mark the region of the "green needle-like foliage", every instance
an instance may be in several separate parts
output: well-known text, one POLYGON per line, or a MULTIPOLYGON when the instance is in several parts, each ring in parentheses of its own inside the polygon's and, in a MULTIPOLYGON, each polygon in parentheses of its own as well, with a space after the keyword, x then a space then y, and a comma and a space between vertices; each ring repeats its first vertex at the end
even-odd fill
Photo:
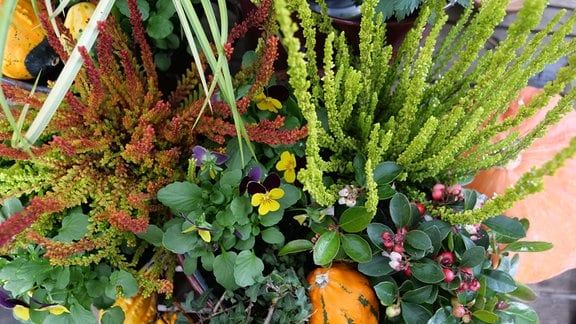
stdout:
MULTIPOLYGON (((311 14, 305 0, 278 1, 276 7, 288 54, 290 81, 303 114, 309 123, 309 135, 306 148, 307 167, 299 173, 299 179, 310 193, 321 205, 331 205, 338 199, 337 184, 323 183, 324 177, 337 171, 343 183, 354 183, 354 172, 349 162, 360 153, 366 160, 366 177, 370 179, 373 166, 383 161, 393 161, 405 167, 405 172, 396 185, 407 189, 430 186, 437 181, 448 183, 469 178, 481 170, 504 164, 514 158, 537 138, 544 136, 546 127, 556 123, 573 107, 575 91, 569 92, 536 128, 520 139, 515 132, 496 141, 496 136, 519 125, 547 104, 551 96, 558 94, 576 77, 575 61, 576 41, 566 39, 576 21, 574 15, 558 27, 563 11, 541 31, 532 36, 532 32, 539 22, 546 4, 544 0, 528 0, 501 44, 490 51, 484 46, 505 15, 506 0, 483 1, 481 10, 467 9, 454 26, 446 26, 447 16, 441 7, 446 3, 441 0, 426 0, 414 25, 394 57, 391 48, 385 44, 385 27, 374 9, 377 1, 363 1, 359 49, 351 48, 337 30, 329 30, 324 44, 314 44, 320 31, 316 28, 325 17, 311 14), (536 98, 517 116, 503 119, 498 118, 526 85, 529 78, 564 56, 570 57, 570 64, 561 70, 557 79, 546 85, 544 93, 536 98), (303 54, 289 17, 294 10, 300 20, 306 50, 303 54), (324 48, 323 53, 315 53, 313 48, 324 48)), ((552 159, 550 163, 524 177, 518 185, 473 216, 476 221, 503 211, 512 203, 539 189, 538 185, 528 187, 527 183, 538 183, 538 177, 554 172, 575 148, 571 147, 552 159)), ((377 201, 375 188, 368 188, 368 208, 375 211, 377 201)), ((462 223, 462 218, 449 220, 462 223)))

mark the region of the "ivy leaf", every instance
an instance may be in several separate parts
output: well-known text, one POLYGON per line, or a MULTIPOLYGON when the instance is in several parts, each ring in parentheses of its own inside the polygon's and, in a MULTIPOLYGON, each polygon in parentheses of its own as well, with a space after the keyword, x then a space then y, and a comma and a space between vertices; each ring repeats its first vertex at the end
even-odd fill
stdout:
POLYGON ((342 236, 342 247, 345 253, 353 260, 360 263, 370 261, 372 257, 372 251, 370 247, 369 243, 360 236, 356 234, 346 234, 342 236))
POLYGON ((174 211, 188 213, 199 208, 203 205, 202 193, 202 189, 195 184, 188 182, 174 182, 159 190, 157 194, 157 198, 160 202, 174 211))
POLYGON ((339 221, 340 228, 347 232, 352 233, 359 232, 366 229, 373 217, 373 214, 368 211, 366 207, 360 206, 355 206, 345 210, 342 214, 339 221))
POLYGON ((313 251, 313 259, 315 264, 323 266, 329 264, 336 256, 340 247, 340 237, 338 233, 334 231, 328 231, 320 235, 314 246, 313 251))
POLYGON ((394 282, 390 281, 382 281, 375 285, 374 288, 376 294, 380 301, 382 305, 387 306, 392 305, 395 301, 397 297, 398 293, 398 287, 394 282))
POLYGON ((262 260, 255 255, 252 251, 245 250, 240 252, 236 258, 234 268, 234 276, 236 284, 241 287, 246 287, 255 284, 258 279, 259 281, 262 277, 262 273, 264 269, 264 264, 262 260))
POLYGON ((391 217, 394 223, 398 228, 402 228, 406 226, 410 223, 411 219, 411 210, 410 203, 408 199, 405 195, 400 193, 396 193, 392 198, 390 202, 390 206, 389 209, 391 217))
POLYGON ((314 247, 314 244, 309 240, 302 239, 298 239, 289 242, 280 249, 278 253, 279 257, 287 254, 296 253, 302 252, 310 250, 314 247))
POLYGON ((227 290, 232 291, 238 288, 234 275, 234 267, 236 260, 237 254, 234 252, 229 252, 223 251, 222 253, 215 257, 213 264, 213 273, 217 282, 221 285, 227 290))
POLYGON ((87 215, 83 214, 80 208, 75 208, 66 216, 62 220, 62 226, 58 234, 53 239, 62 242, 70 242, 81 239, 88 232, 89 218, 87 215))

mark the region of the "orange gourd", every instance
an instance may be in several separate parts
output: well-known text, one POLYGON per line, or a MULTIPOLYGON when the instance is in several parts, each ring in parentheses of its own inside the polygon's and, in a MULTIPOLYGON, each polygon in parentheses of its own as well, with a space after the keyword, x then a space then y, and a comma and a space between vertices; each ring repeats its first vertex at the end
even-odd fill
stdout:
POLYGON ((308 275, 307 280, 310 285, 309 294, 312 306, 312 315, 310 319, 311 324, 325 323, 336 324, 346 324, 350 323, 361 324, 378 323, 379 313, 379 302, 367 278, 349 265, 344 263, 334 263, 330 268, 317 268, 308 275))
MULTIPOLYGON (((519 268, 514 278, 525 283, 535 283, 551 278, 571 268, 576 268, 576 240, 572 239, 576 230, 576 218, 571 216, 571 212, 576 209, 576 158, 570 158, 555 174, 544 178, 544 191, 528 196, 503 214, 514 217, 527 218, 530 223, 530 227, 524 240, 550 242, 555 246, 549 251, 534 253, 521 253, 519 268)), ((568 145, 571 139, 576 136, 576 111, 571 111, 556 124, 549 127, 546 136, 536 140, 515 159, 505 166, 493 168, 479 173, 468 187, 472 188, 491 197, 495 194, 502 194, 506 188, 516 183, 521 176, 533 167, 540 166, 552 158, 555 154, 568 145)), ((558 102, 561 96, 554 96, 547 105, 531 118, 524 122, 516 129, 522 136, 535 127, 558 102)), ((509 109, 501 118, 514 115, 535 96, 544 91, 531 87, 527 87, 521 91, 517 100, 510 104, 509 109)), ((499 138, 506 135, 500 133, 499 138)))
MULTIPOLYGON (((7 32, 6 45, 2 62, 2 72, 5 76, 16 79, 25 80, 34 78, 42 71, 43 74, 51 72, 59 63, 59 59, 50 46, 48 42, 39 20, 34 11, 31 0, 19 0, 7 32)), ((4 6, 4 1, 0 0, 0 6, 4 6)))

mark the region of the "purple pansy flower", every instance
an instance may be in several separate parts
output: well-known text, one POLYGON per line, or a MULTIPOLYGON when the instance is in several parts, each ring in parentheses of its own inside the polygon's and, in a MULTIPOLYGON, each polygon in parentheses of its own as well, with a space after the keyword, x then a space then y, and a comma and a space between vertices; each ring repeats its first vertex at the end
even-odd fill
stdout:
POLYGON ((193 150, 192 158, 196 159, 196 166, 201 168, 202 171, 207 170, 211 178, 213 179, 216 177, 216 173, 223 170, 218 166, 226 162, 230 158, 227 155, 215 152, 211 152, 201 146, 196 145, 193 150))
POLYGON ((246 191, 250 182, 254 182, 259 183, 262 176, 262 170, 260 167, 256 166, 252 168, 251 168, 247 176, 246 176, 242 179, 239 187, 240 193, 240 195, 243 195, 246 191))

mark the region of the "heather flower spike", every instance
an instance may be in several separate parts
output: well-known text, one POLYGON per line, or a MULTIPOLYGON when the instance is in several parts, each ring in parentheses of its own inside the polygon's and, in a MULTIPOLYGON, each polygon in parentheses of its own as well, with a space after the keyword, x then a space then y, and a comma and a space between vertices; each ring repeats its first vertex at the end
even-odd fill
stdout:
POLYGON ((253 181, 248 183, 248 187, 247 189, 249 194, 253 195, 251 201, 252 206, 258 207, 258 213, 261 215, 265 215, 270 212, 279 210, 280 204, 277 200, 282 198, 284 195, 284 190, 280 188, 280 177, 275 173, 271 173, 265 179, 262 184, 253 181))
POLYGON ((296 166, 296 160, 294 154, 287 151, 282 152, 279 160, 276 165, 276 169, 279 171, 284 171, 284 179, 289 183, 293 183, 296 178, 296 174, 295 170, 296 166))
POLYGON ((200 167, 202 171, 203 170, 208 170, 210 177, 214 179, 217 172, 222 171, 222 168, 218 166, 226 162, 230 158, 227 155, 209 151, 203 147, 198 145, 193 148, 193 152, 192 156, 196 161, 196 166, 200 167))

